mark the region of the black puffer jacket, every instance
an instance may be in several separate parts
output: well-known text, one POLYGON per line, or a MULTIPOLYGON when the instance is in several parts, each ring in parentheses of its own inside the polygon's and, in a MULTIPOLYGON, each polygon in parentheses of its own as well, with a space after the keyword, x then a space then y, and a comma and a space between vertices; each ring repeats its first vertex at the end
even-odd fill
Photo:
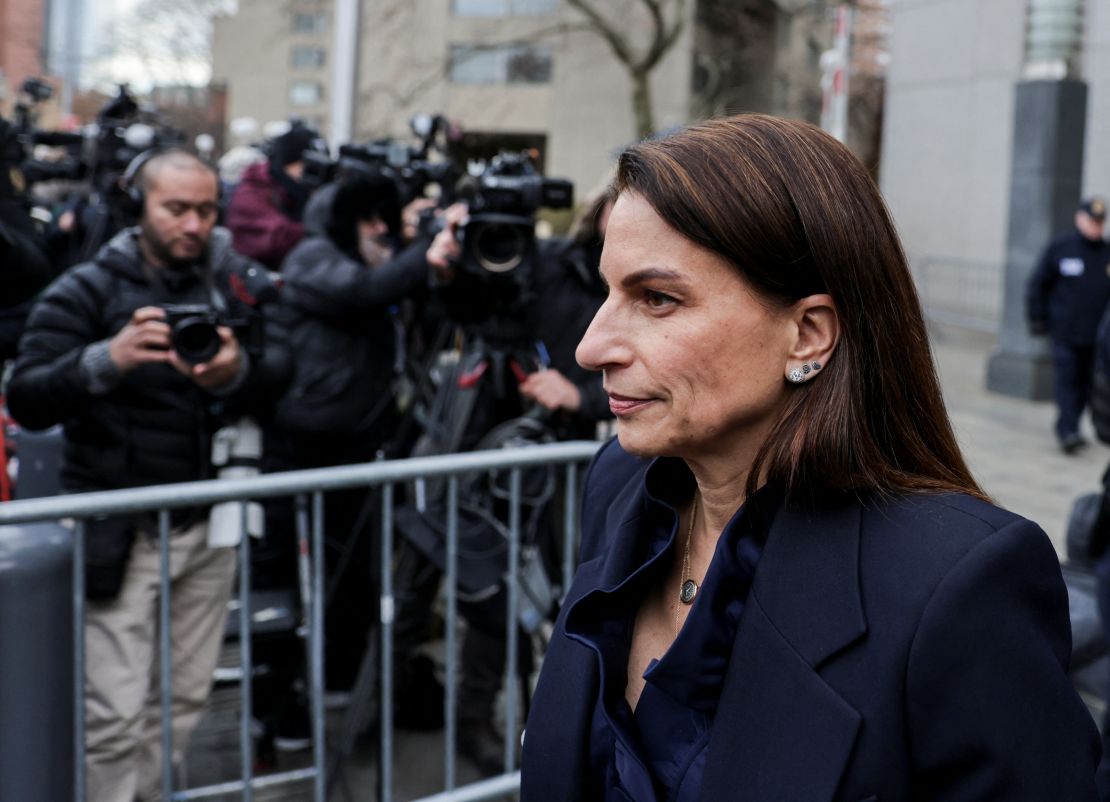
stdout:
MULTIPOLYGON (((278 404, 276 421, 280 430, 303 434, 362 435, 379 425, 390 407, 397 352, 397 330, 389 307, 428 284, 429 269, 424 256, 429 243, 420 240, 385 263, 373 269, 344 252, 319 229, 296 246, 282 266, 283 286, 281 304, 291 350, 296 356, 293 382, 278 404)), ((312 215, 308 221, 310 228, 321 224, 322 218, 312 215)))
POLYGON ((249 318, 259 314, 231 292, 230 278, 255 264, 231 251, 230 237, 223 228, 213 231, 208 264, 189 271, 144 269, 134 228, 121 232, 102 248, 94 261, 74 267, 53 283, 32 310, 9 387, 8 402, 13 417, 29 430, 64 423, 66 444, 62 483, 68 491, 121 488, 200 479, 210 475, 210 437, 220 425, 238 415, 263 412, 289 377, 289 354, 278 329, 267 324, 264 345, 248 350, 247 372, 234 391, 224 396, 207 392, 166 364, 144 365, 98 389, 90 378, 86 350, 100 348, 106 357, 105 343, 128 323, 135 309, 143 306, 187 303, 213 305, 221 298, 230 317, 249 318))
POLYGON ((605 290, 598 275, 599 248, 589 248, 564 238, 555 238, 541 243, 531 308, 528 314, 534 339, 544 343, 550 354, 551 365, 576 385, 581 395, 581 408, 574 414, 560 413, 555 422, 560 439, 594 438, 596 422, 612 418, 601 372, 587 370, 578 365, 575 354, 578 345, 605 299, 605 290))

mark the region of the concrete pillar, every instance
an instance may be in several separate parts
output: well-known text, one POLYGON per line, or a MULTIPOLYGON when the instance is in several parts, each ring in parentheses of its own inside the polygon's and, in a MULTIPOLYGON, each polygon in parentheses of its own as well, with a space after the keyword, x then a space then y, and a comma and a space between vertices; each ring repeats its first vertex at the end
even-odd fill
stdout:
POLYGON ((1086 121, 1087 87, 1082 81, 1069 79, 1024 81, 1017 85, 1015 108, 1009 220, 1003 290, 1004 306, 998 345, 988 362, 987 388, 995 392, 1035 400, 1047 400, 1052 397, 1051 372, 1047 338, 1029 336, 1025 316, 1025 292, 1027 281, 1041 253, 1053 236, 1071 227, 1080 198, 1086 121))
POLYGON ((1052 376, 1047 338, 1028 336, 1025 315, 1025 288, 1040 254, 1053 236, 1071 227, 1081 190, 1088 88, 1077 76, 1083 29, 1083 0, 1029 0, 1023 80, 1016 87, 1008 233, 1003 284, 1003 313, 998 345, 988 362, 987 387, 990 391, 1035 400, 1049 400, 1052 396, 1052 376))

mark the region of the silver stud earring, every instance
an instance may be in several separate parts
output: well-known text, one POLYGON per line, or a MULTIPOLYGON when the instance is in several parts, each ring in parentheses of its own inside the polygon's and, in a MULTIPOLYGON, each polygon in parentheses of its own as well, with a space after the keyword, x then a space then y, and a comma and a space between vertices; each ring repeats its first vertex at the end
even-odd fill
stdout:
POLYGON ((820 370, 822 366, 820 362, 816 361, 812 362, 812 371, 816 371, 820 370))
POLYGON ((795 368, 789 371, 788 378, 792 383, 802 383, 805 379, 805 375, 801 369, 795 368))

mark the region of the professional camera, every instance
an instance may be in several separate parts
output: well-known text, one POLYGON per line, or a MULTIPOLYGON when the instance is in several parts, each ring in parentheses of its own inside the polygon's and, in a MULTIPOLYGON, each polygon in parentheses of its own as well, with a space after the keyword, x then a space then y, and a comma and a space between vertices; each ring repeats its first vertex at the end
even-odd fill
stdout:
POLYGON ((573 184, 565 179, 546 178, 537 173, 529 156, 525 153, 504 152, 494 158, 471 185, 463 196, 469 203, 470 213, 466 222, 460 229, 460 269, 488 281, 499 281, 530 265, 535 256, 534 215, 539 208, 564 209, 573 206, 573 184))
POLYGON ((440 185, 448 196, 461 173, 452 161, 427 161, 425 149, 412 147, 394 140, 379 140, 371 143, 343 145, 339 150, 339 161, 335 164, 338 175, 363 172, 376 172, 391 178, 398 186, 402 204, 406 204, 424 195, 427 187, 432 184, 440 185))
POLYGON ((170 304, 162 307, 165 313, 165 320, 171 329, 171 343, 174 351, 188 364, 201 364, 209 361, 219 352, 222 342, 216 327, 224 324, 219 314, 209 306, 201 304, 170 304))

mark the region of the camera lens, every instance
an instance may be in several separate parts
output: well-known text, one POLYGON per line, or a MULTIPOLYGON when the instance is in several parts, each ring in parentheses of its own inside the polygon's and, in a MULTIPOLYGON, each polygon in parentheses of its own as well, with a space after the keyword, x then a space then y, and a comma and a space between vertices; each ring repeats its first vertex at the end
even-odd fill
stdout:
POLYGON ((199 364, 207 362, 217 354, 221 345, 220 338, 215 326, 208 320, 196 316, 179 321, 173 328, 171 338, 173 347, 182 360, 191 364, 199 364))
POLYGON ((496 223, 490 223, 481 226, 474 234, 473 249, 474 255, 481 267, 492 273, 507 273, 520 265, 527 253, 528 243, 519 225, 496 223))

